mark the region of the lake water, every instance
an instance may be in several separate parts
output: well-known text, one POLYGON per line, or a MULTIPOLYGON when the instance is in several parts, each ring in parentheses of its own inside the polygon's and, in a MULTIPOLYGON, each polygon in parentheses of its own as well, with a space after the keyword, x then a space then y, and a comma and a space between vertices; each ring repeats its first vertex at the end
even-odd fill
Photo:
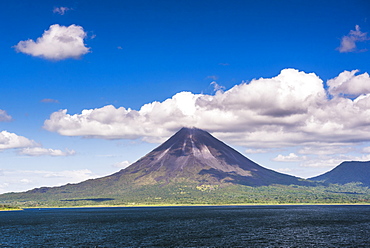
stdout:
POLYGON ((370 247, 370 206, 221 206, 216 207, 160 207, 59 209, 35 209, 22 211, 0 212, 0 247, 150 247, 370 247))

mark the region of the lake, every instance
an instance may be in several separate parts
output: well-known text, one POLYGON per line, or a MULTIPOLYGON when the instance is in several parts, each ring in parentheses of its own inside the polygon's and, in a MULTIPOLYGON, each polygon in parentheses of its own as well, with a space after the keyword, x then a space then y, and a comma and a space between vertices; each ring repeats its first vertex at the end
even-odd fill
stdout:
POLYGON ((0 212, 0 247, 171 247, 370 247, 370 206, 355 206, 240 206, 160 207, 100 208, 58 209, 32 209, 21 211, 0 212))

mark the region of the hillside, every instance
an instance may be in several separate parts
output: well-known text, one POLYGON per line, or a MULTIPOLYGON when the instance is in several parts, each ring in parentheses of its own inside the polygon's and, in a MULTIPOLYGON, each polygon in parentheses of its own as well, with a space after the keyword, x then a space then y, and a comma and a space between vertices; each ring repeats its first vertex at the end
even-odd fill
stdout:
POLYGON ((343 184, 352 183, 356 182, 368 187, 370 186, 370 161, 365 162, 355 161, 348 161, 342 163, 330 171, 318 176, 308 179, 314 181, 319 181, 331 184, 343 184))

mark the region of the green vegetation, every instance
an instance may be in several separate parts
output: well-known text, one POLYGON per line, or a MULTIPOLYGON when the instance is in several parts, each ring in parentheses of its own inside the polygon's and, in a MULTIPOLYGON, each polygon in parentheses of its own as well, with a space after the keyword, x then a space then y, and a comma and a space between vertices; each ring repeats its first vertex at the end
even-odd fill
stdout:
POLYGON ((4 204, 0 204, 0 211, 16 210, 21 210, 21 208, 18 208, 20 207, 4 204))
POLYGON ((326 186, 320 185, 316 186, 278 185, 255 187, 228 184, 220 185, 199 185, 187 183, 167 185, 146 185, 135 188, 128 187, 109 191, 110 192, 98 192, 95 190, 86 188, 82 191, 69 192, 64 188, 54 188, 25 193, 9 194, 0 195, 0 203, 5 202, 25 208, 28 207, 62 207, 85 206, 115 206, 160 205, 199 205, 254 204, 365 204, 370 203, 370 189, 359 184, 353 183, 342 185, 333 184, 326 186))

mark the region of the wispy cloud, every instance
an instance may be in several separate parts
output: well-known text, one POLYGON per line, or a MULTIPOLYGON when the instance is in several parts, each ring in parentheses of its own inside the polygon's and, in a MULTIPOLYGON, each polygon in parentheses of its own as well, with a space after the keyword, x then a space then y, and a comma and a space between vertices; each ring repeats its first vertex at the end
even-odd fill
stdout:
POLYGON ((46 98, 44 99, 43 99, 39 102, 46 103, 60 103, 58 100, 46 98))
POLYGON ((32 56, 39 57, 50 60, 62 60, 70 58, 79 58, 83 55, 90 52, 90 48, 85 46, 84 41, 86 34, 81 26, 74 25, 66 26, 62 26, 55 24, 50 26, 50 28, 44 32, 42 36, 35 41, 31 39, 25 41, 21 41, 15 46, 14 46, 17 52, 21 52, 32 56))
MULTIPOLYGON (((361 26, 357 25, 355 26, 355 30, 350 30, 349 34, 345 36, 342 37, 340 46, 336 49, 341 53, 352 52, 358 51, 356 43, 361 42, 363 42, 370 39, 367 35, 368 34, 360 31, 360 27, 361 26)), ((363 51, 367 51, 365 50, 360 50, 363 51)))
POLYGON ((298 153, 300 154, 313 155, 317 155, 322 156, 336 154, 344 154, 353 151, 353 150, 352 146, 347 143, 348 144, 337 144, 333 143, 329 145, 325 144, 316 143, 312 143, 310 146, 306 146, 300 149, 299 149, 298 153))
POLYGON ((215 75, 211 75, 206 77, 208 79, 217 80, 218 78, 219 77, 215 75))
POLYGON ((53 13, 57 13, 58 14, 63 15, 68 11, 73 9, 66 7, 56 7, 53 9, 53 13))
POLYGON ((12 121, 12 117, 10 115, 9 116, 5 110, 1 110, 0 108, 0 122, 7 122, 12 121))
POLYGON ((269 151, 262 149, 248 149, 244 152, 247 154, 255 154, 266 153, 269 151))
POLYGON ((45 155, 52 156, 70 156, 75 154, 75 151, 73 150, 69 150, 67 149, 64 151, 56 149, 50 149, 39 147, 26 147, 28 148, 24 148, 18 152, 22 155, 35 156, 47 156, 45 155))
POLYGON ((214 91, 217 92, 221 91, 222 92, 225 88, 224 86, 220 85, 215 81, 214 81, 210 83, 214 88, 214 91))

